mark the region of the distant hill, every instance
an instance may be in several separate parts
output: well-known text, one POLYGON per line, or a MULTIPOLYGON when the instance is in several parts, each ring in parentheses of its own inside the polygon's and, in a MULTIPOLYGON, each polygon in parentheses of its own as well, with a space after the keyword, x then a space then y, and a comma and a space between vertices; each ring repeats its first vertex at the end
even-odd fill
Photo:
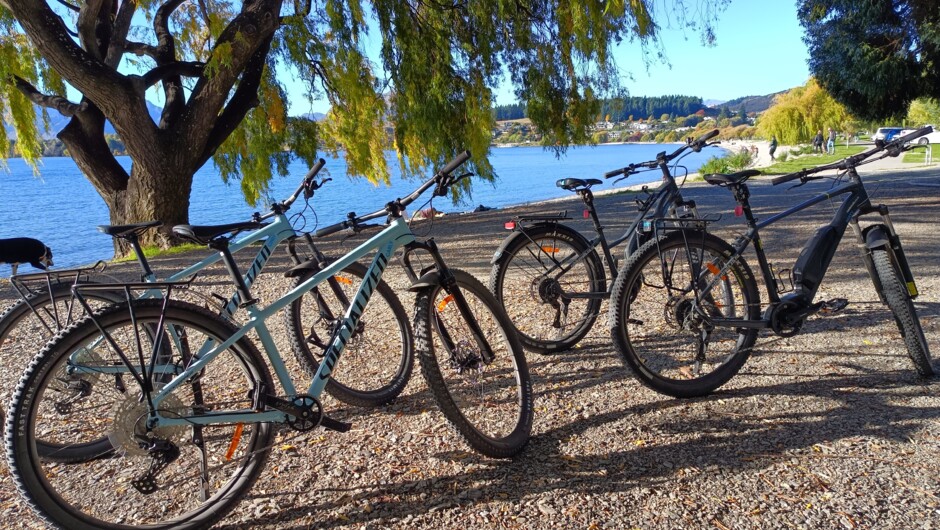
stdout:
POLYGON ((318 112, 308 113, 302 114, 297 117, 299 117, 311 120, 318 122, 323 120, 326 116, 326 114, 318 112))
POLYGON ((761 96, 745 96, 724 102, 721 106, 725 106, 732 111, 740 111, 743 107, 746 113, 760 113, 766 111, 772 105, 774 97, 787 91, 786 90, 775 93, 761 96))
POLYGON ((710 99, 705 99, 704 101, 703 99, 703 104, 709 107, 716 107, 726 102, 724 101, 726 100, 710 99))

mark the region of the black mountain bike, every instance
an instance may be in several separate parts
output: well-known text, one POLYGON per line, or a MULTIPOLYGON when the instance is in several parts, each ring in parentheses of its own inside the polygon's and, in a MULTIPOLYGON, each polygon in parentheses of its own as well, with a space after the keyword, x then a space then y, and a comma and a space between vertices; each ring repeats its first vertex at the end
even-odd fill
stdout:
POLYGON ((847 300, 813 301, 846 228, 852 225, 862 252, 863 260, 882 302, 892 310, 910 357, 918 373, 926 378, 933 374, 927 344, 911 299, 919 293, 886 205, 873 206, 856 168, 862 164, 898 154, 907 149, 904 144, 932 131, 928 127, 843 160, 771 179, 774 185, 799 179, 799 186, 819 179, 833 179, 838 186, 759 223, 752 214, 746 180, 760 173, 754 170, 704 176, 707 183, 730 189, 749 228, 731 244, 699 228, 678 225, 668 220, 657 222, 657 234, 626 262, 613 288, 610 316, 611 334, 615 347, 643 384, 659 392, 676 397, 691 397, 709 394, 735 375, 749 356, 759 330, 767 329, 784 338, 799 333, 807 318, 820 311, 831 312, 845 308, 847 300), (795 213, 839 195, 846 196, 829 223, 821 227, 805 245, 791 271, 789 281, 769 264, 759 230, 795 213), (762 315, 757 283, 742 253, 753 243, 769 301, 762 315), (882 222, 860 228, 859 216, 879 213, 882 222), (838 170, 835 177, 815 175, 825 170, 838 170))
POLYGON ((679 208, 685 209, 680 215, 687 217, 698 217, 694 201, 684 201, 669 166, 672 161, 675 171, 680 155, 696 152, 709 145, 708 140, 718 135, 716 129, 668 154, 658 153, 656 160, 635 164, 606 173, 605 178, 620 177, 615 183, 641 171, 658 169, 662 171, 662 184, 652 192, 644 185, 645 198, 636 198, 638 212, 631 224, 621 237, 608 242, 594 206, 593 186, 603 182, 598 179, 562 178, 555 183, 558 187, 576 193, 584 203, 596 233, 592 241, 562 222, 571 218, 565 215, 519 217, 506 224, 513 231, 500 245, 493 257, 489 287, 506 310, 524 346, 529 350, 544 354, 570 349, 588 333, 598 316, 602 300, 610 297, 604 264, 610 274, 611 281, 617 277, 617 263, 610 249, 626 241, 625 257, 629 257, 649 236, 647 218, 675 217, 679 208), (598 246, 603 254, 603 262, 598 253, 598 246))

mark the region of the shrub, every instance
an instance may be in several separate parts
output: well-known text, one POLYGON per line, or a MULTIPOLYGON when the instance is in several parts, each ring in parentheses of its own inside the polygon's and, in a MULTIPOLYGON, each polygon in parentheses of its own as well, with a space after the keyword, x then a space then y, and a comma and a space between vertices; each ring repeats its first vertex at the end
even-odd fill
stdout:
POLYGON ((776 161, 779 162, 784 162, 788 159, 789 153, 785 151, 783 151, 776 155, 776 161))
POLYGON ((699 172, 703 174, 712 173, 729 173, 745 169, 753 163, 753 158, 749 152, 739 152, 730 154, 723 157, 712 157, 700 167, 699 172))

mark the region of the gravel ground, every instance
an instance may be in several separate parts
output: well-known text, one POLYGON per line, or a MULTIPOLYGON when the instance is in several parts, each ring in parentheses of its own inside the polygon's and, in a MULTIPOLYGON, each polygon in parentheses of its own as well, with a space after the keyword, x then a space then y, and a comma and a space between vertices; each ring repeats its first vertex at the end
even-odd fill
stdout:
MULTIPOLYGON (((527 355, 536 392, 536 419, 530 445, 512 461, 491 460, 472 453, 448 428, 417 370, 405 393, 392 405, 376 411, 348 407, 328 397, 323 401, 330 414, 355 424, 347 434, 318 431, 299 436, 282 430, 266 471, 247 498, 219 526, 223 528, 857 528, 940 528, 940 382, 920 380, 914 373, 891 315, 879 301, 849 238, 838 251, 817 299, 847 297, 851 304, 839 314, 811 319, 799 336, 784 339, 762 334, 752 357, 736 377, 711 397, 676 401, 638 385, 613 351, 606 326, 606 307, 592 332, 574 350, 553 356, 527 355)), ((940 231, 940 169, 868 173, 865 180, 875 200, 889 205, 922 293, 915 304, 935 358, 940 356, 940 231)), ((505 234, 501 224, 514 214, 568 210, 576 213, 573 224, 586 231, 579 202, 572 200, 438 219, 432 230, 450 264, 467 269, 486 282, 491 254, 505 234)), ((779 269, 791 266, 802 244, 833 210, 824 203, 798 219, 787 220, 762 232, 766 247, 779 269)), ((751 186, 756 214, 763 218, 826 188, 819 183, 785 191, 758 180, 751 186)), ((683 191, 707 212, 727 212, 715 231, 728 238, 743 224, 733 217, 730 193, 692 182, 683 191)), ((6 527, 36 527, 39 521, 21 504, 4 465, 0 473, 0 515, 6 527)), ((615 235, 632 219, 632 194, 601 197, 597 203, 609 234, 615 235)), ((280 251, 257 285, 256 294, 269 301, 285 290, 288 261, 280 251)), ((4 400, 25 361, 25 348, 5 347, 0 360, 8 368, 0 377, 4 400)), ((412 303, 401 274, 390 267, 390 280, 409 310, 412 303)), ((169 272, 192 256, 156 260, 155 269, 169 272)), ((134 277, 134 266, 125 263, 109 269, 113 274, 134 277)), ((0 304, 9 304, 13 291, 0 284, 0 304)), ((278 345, 290 356, 282 330, 278 345)), ((218 271, 202 280, 225 280, 218 271)))

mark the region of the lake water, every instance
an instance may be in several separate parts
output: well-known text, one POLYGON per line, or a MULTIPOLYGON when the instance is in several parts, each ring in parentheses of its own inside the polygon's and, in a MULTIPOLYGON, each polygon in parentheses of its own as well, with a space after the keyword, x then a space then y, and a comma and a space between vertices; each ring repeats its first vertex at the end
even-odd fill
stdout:
MULTIPOLYGON (((84 178, 70 158, 45 158, 41 164, 39 177, 20 159, 8 160, 8 171, 0 171, 0 238, 29 237, 40 239, 53 249, 56 268, 92 263, 99 259, 109 259, 113 253, 111 239, 97 231, 96 226, 109 223, 108 209, 90 183, 84 178)), ((572 195, 554 186, 557 179, 568 177, 603 179, 603 173, 629 164, 653 159, 662 150, 673 151, 678 146, 649 144, 620 144, 571 148, 560 158, 539 147, 493 148, 490 153, 490 160, 498 176, 495 183, 474 180, 472 196, 463 204, 453 205, 447 197, 434 200, 434 208, 444 212, 469 211, 478 206, 501 207, 572 195)), ((311 201, 321 226, 338 222, 351 210, 361 213, 373 212, 390 200, 410 193, 420 181, 403 181, 397 173, 398 165, 392 154, 387 165, 393 173, 391 186, 375 186, 360 178, 347 178, 343 158, 328 158, 324 173, 333 178, 311 201)), ((194 224, 219 224, 247 220, 253 212, 265 209, 246 205, 237 182, 225 185, 210 162, 195 175, 189 221, 194 224)), ((271 188, 273 198, 284 199, 293 191, 308 168, 301 163, 293 163, 288 177, 274 177, 271 188)), ((684 157, 681 162, 692 173, 709 158, 723 153, 718 148, 684 157)), ((617 185, 624 186, 659 180, 658 171, 635 175, 617 185)), ((9 277, 9 265, 0 265, 0 276, 9 277)), ((422 204, 431 196, 428 192, 411 207, 422 204)), ((599 190, 610 189, 612 184, 606 183, 594 188, 599 190)), ((312 229, 313 217, 308 215, 306 230, 312 229)), ((303 201, 298 201, 290 213, 298 212, 303 201)), ((131 160, 123 156, 120 162, 128 168, 131 160)), ((32 272, 32 267, 23 265, 19 272, 32 272)))

